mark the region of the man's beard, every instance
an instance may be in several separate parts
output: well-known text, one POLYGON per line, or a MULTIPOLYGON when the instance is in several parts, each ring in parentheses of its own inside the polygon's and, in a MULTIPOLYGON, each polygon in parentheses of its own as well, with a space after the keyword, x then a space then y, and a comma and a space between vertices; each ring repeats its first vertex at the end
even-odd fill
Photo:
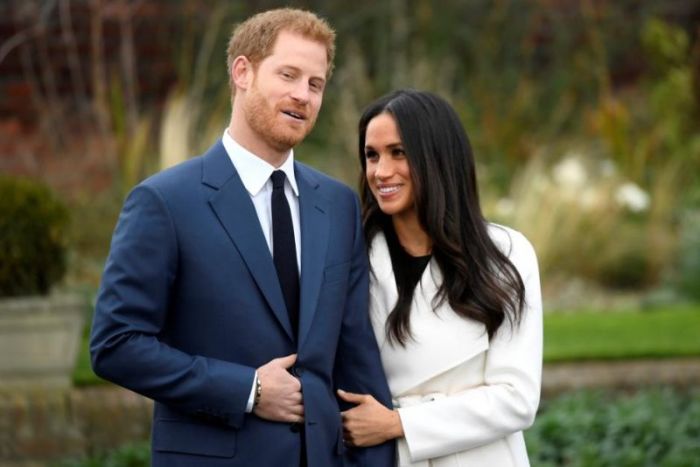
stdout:
MULTIPOLYGON (((279 110, 275 108, 271 108, 267 102, 254 85, 245 104, 245 114, 250 128, 268 144, 272 147, 281 152, 287 151, 299 144, 310 132, 314 125, 316 119, 303 122, 304 128, 296 131, 282 123, 278 123, 279 115, 279 110)), ((304 112, 308 115, 308 111, 304 112)))

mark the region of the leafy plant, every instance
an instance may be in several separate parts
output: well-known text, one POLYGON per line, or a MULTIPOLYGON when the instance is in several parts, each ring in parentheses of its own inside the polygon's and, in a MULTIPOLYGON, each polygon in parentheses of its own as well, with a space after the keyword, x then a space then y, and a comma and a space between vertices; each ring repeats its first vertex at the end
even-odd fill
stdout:
POLYGON ((46 185, 32 180, 5 176, 0 176, 0 296, 12 296, 46 294, 54 284, 61 280, 66 270, 67 233, 69 218, 68 210, 46 185))
POLYGON ((112 451, 103 454, 95 455, 82 459, 77 459, 65 460, 57 463, 55 467, 147 467, 151 465, 150 460, 150 446, 148 442, 138 442, 124 445, 112 451))
POLYGON ((669 388, 657 388, 640 391, 631 395, 597 391, 583 391, 561 396, 544 404, 533 426, 525 433, 531 464, 539 466, 594 467, 645 466, 687 467, 700 466, 700 394, 697 390, 687 393, 669 388))

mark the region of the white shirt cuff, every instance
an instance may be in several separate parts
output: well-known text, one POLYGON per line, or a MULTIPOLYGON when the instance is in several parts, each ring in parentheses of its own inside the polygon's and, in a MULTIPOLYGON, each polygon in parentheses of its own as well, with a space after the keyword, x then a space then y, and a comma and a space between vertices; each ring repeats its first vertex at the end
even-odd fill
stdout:
POLYGON ((251 413, 254 407, 255 395, 256 386, 258 377, 256 371, 252 386, 247 404, 245 409, 246 413, 251 413))

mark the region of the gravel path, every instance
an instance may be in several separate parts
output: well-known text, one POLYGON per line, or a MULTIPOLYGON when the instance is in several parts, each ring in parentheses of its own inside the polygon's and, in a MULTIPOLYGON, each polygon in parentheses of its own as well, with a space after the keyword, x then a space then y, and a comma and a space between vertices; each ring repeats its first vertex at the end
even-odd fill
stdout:
POLYGON ((543 381, 542 390, 545 397, 574 389, 591 388, 613 388, 630 389, 641 386, 670 385, 681 387, 700 386, 700 357, 686 357, 688 358, 653 359, 614 361, 599 361, 545 364, 543 371, 543 381))

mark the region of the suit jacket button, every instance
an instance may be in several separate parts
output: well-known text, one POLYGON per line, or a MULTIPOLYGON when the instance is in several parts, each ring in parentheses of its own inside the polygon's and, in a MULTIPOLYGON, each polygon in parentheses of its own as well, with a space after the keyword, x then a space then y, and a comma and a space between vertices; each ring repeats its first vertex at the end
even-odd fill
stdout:
POLYGON ((301 377, 303 373, 303 368, 297 366, 293 366, 291 369, 291 374, 296 377, 301 377))
POLYGON ((300 432, 301 428, 301 427, 300 423, 292 423, 290 426, 290 431, 294 433, 296 433, 300 432))

